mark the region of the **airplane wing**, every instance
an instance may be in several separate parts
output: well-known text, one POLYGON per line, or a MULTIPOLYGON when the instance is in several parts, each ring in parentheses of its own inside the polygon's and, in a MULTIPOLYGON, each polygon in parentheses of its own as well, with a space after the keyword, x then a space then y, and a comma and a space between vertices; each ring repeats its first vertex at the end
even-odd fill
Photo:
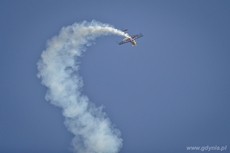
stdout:
POLYGON ((143 35, 142 33, 139 34, 130 36, 133 38, 131 39, 135 39, 134 40, 139 38, 144 36, 143 35))
POLYGON ((130 38, 126 38, 117 44, 121 45, 129 42, 131 42, 131 39, 130 38))

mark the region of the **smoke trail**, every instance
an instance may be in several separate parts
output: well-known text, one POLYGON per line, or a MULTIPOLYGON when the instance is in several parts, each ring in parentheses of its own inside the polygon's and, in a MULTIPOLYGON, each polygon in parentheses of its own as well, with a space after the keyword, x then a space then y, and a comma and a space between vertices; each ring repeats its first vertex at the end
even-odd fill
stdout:
POLYGON ((38 66, 38 77, 42 79, 42 84, 48 88, 45 98, 48 102, 63 109, 63 115, 65 118, 65 124, 69 131, 75 135, 72 142, 74 152, 83 153, 117 153, 122 146, 122 140, 120 137, 120 131, 114 128, 106 114, 103 112, 101 107, 97 108, 91 102, 90 104, 88 97, 81 94, 81 89, 83 85, 82 78, 78 75, 79 65, 79 58, 85 50, 86 46, 90 45, 90 42, 99 36, 113 34, 124 36, 129 36, 123 32, 112 27, 112 26, 95 21, 89 22, 85 21, 81 23, 75 23, 70 26, 62 28, 58 36, 54 36, 51 40, 47 41, 47 47, 42 53, 41 58, 37 64, 38 66))

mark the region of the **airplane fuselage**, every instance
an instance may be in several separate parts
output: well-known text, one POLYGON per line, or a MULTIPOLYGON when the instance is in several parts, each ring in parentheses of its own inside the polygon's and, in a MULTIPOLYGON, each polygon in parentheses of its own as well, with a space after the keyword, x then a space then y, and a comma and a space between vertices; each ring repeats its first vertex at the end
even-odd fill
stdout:
POLYGON ((125 38, 124 41, 130 41, 133 46, 136 46, 137 44, 135 40, 131 37, 127 37, 129 38, 125 38))

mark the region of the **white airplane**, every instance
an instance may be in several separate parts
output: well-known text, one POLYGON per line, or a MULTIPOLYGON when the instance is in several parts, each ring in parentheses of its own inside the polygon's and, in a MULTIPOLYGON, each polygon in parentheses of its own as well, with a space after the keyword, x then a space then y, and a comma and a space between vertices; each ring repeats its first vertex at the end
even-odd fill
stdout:
MULTIPOLYGON (((125 43, 131 42, 132 44, 132 46, 136 46, 137 44, 135 40, 136 39, 141 38, 139 37, 143 37, 143 34, 140 33, 140 34, 130 36, 125 38, 120 42, 117 44, 121 45, 125 43)), ((126 30, 121 30, 126 33, 127 33, 128 29, 124 29, 126 30)))

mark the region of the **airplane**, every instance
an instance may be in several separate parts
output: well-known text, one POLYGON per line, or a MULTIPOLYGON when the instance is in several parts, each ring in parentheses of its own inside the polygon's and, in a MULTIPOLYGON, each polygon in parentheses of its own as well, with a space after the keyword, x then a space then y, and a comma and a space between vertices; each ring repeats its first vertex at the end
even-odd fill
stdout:
MULTIPOLYGON (((132 46, 136 46, 137 44, 135 40, 136 39, 141 38, 139 37, 143 37, 143 34, 141 33, 139 34, 133 35, 125 38, 120 42, 117 44, 121 45, 125 43, 131 42, 132 44, 132 46)), ((126 29, 121 31, 125 32, 123 33, 127 33, 128 29, 126 29)))

